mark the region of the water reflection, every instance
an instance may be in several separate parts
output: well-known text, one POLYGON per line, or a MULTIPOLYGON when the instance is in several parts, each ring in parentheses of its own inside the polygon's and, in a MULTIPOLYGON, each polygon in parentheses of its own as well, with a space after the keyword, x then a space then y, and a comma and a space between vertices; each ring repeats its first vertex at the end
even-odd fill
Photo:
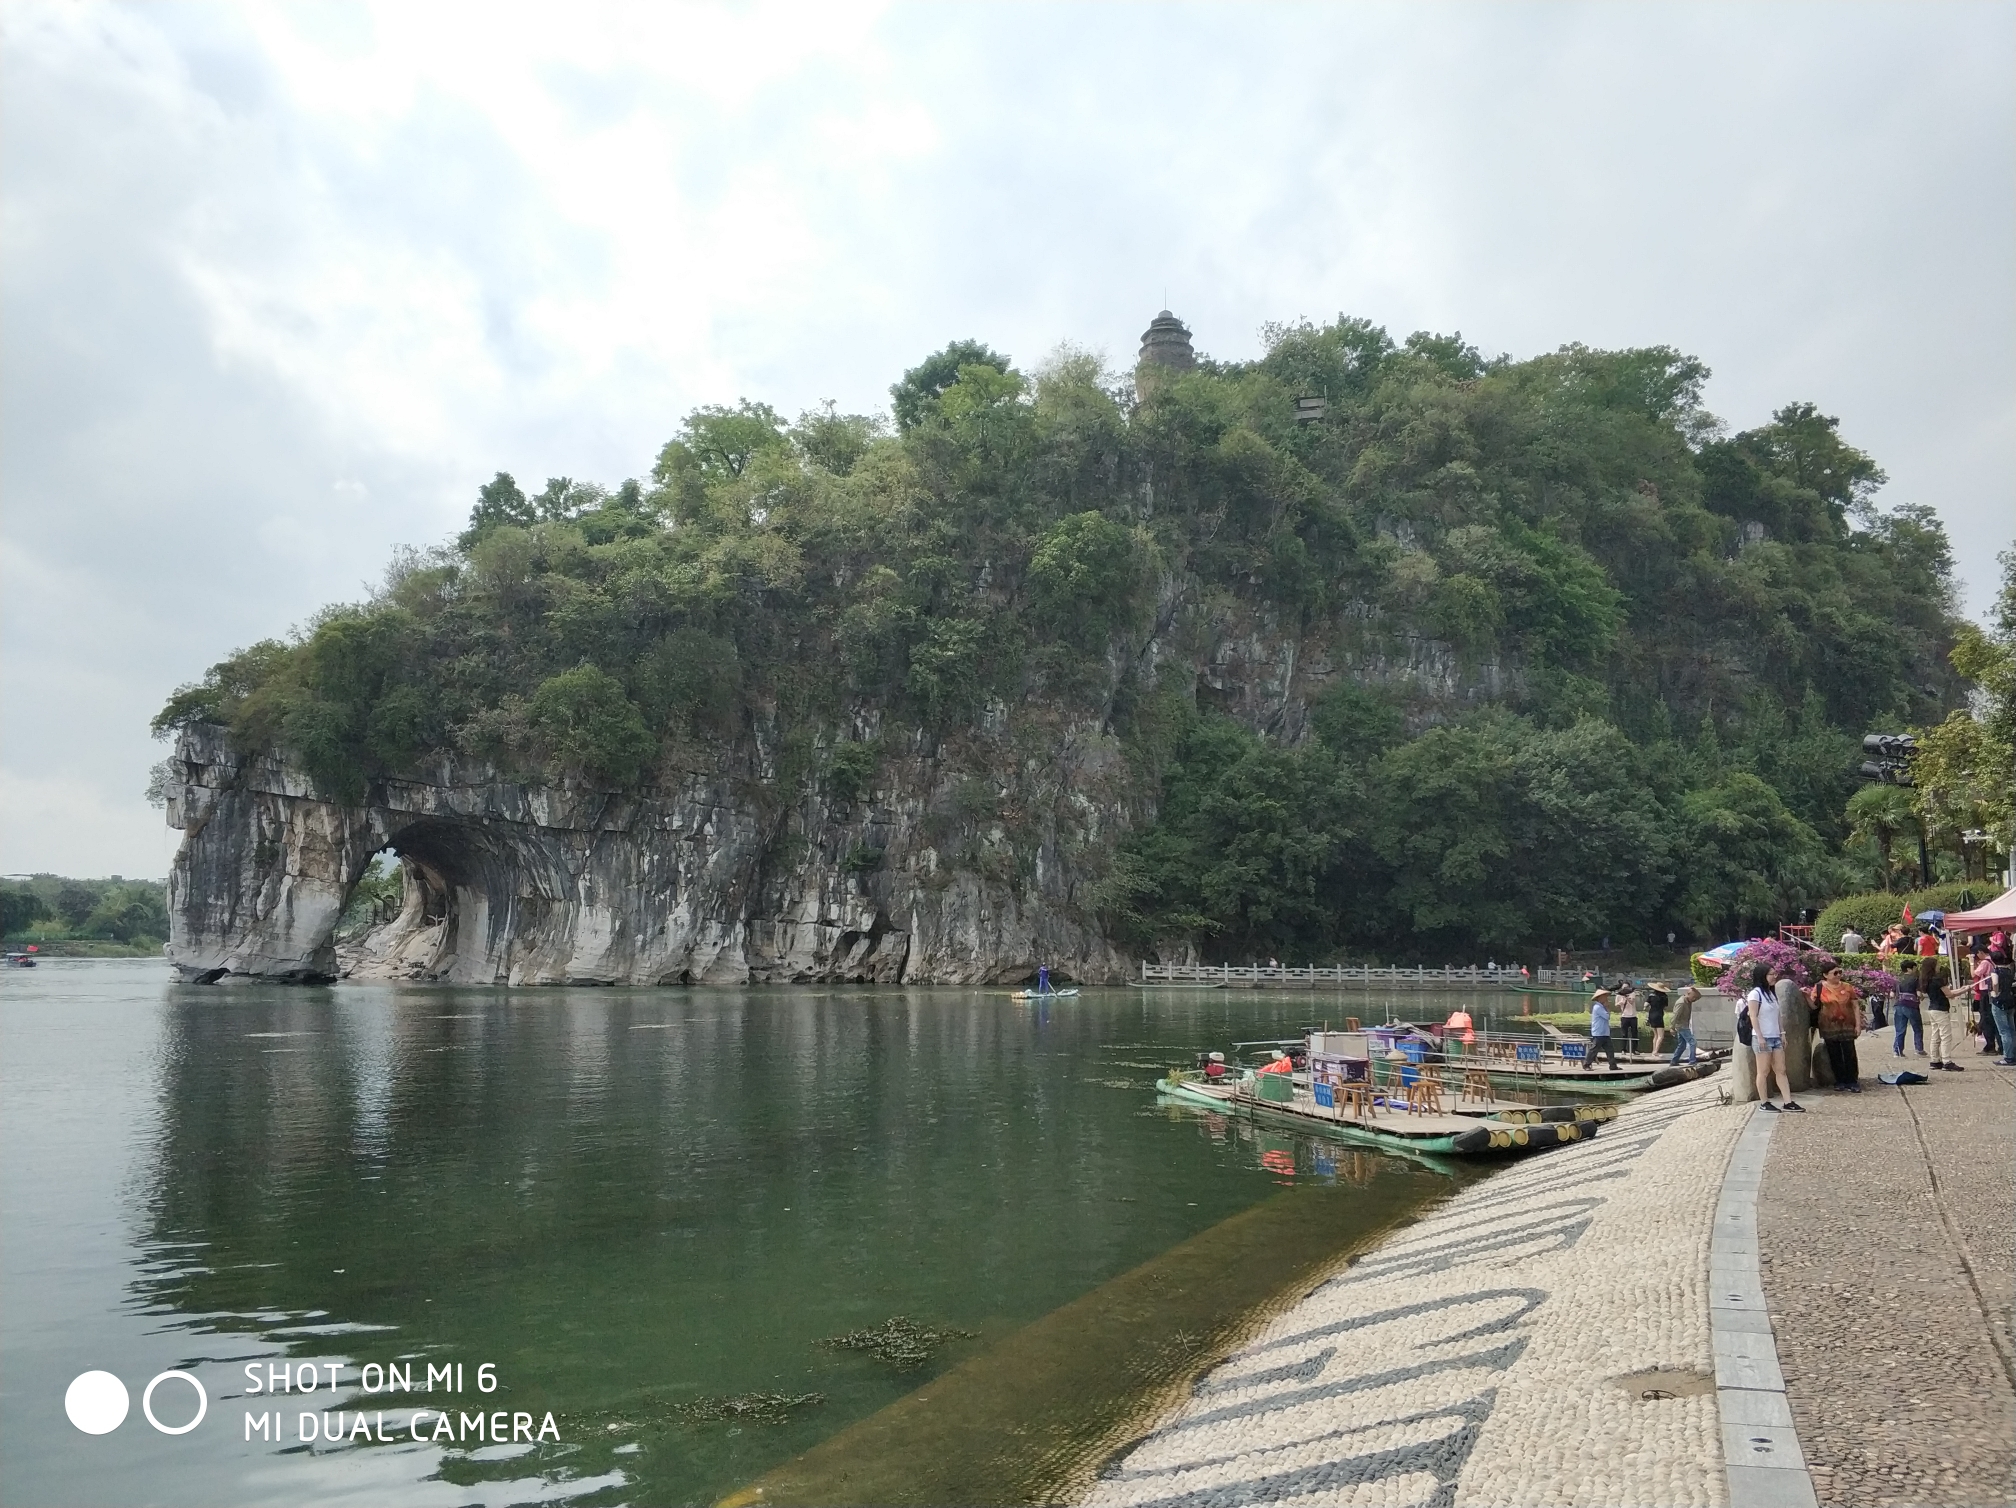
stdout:
MULTIPOLYGON (((1312 1184, 1331 1190, 1345 1236, 1361 1201, 1369 1221, 1443 1192, 1443 1171, 1153 1104, 1153 1079, 1206 1044, 1300 1027, 1307 1000, 1087 996, 1056 1006, 959 991, 486 991, 346 988, 326 990, 164 990, 158 1130, 146 1160, 134 1297, 210 1360, 215 1408, 235 1439, 211 1486, 216 1502, 246 1497, 248 1458, 267 1487, 314 1467, 393 1501, 571 1495, 586 1501, 706 1502, 911 1391, 920 1379, 816 1342, 900 1315, 974 1333, 935 1361, 937 1371, 980 1356, 1033 1321, 1273 1194, 1312 1184), (332 1458, 236 1441, 239 1416, 268 1402, 245 1392, 242 1358, 344 1365, 342 1391, 284 1399, 289 1446, 301 1410, 444 1404, 556 1415, 563 1443, 343 1445, 332 1458), (365 1396, 356 1379, 363 1363, 495 1365, 499 1395, 365 1396), (776 1424, 688 1423, 682 1403, 757 1394, 822 1397, 776 1424)), ((1071 1367, 1052 1346, 1046 1388, 1071 1367)))

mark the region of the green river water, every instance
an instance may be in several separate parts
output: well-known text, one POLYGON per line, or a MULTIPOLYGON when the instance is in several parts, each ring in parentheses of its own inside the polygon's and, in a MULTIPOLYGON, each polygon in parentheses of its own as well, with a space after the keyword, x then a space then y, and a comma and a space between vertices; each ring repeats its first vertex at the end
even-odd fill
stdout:
MULTIPOLYGON (((703 990, 181 987, 155 961, 51 962, 0 978, 0 1490, 8 1504, 712 1503, 760 1481, 764 1500, 1022 1502, 1064 1492, 1263 1307, 1322 1266, 1476 1176, 1156 1105, 1154 1079, 1198 1050, 1386 1012, 1368 996, 1106 989, 1040 1008, 995 991, 846 988, 703 990), (95 1368, 120 1376, 133 1401, 123 1426, 95 1437, 71 1427, 63 1403, 71 1378, 95 1368), (147 1380, 175 1368, 201 1381, 209 1411, 188 1434, 162 1434, 141 1416, 147 1380), (948 1333, 912 1368, 821 1341, 898 1317, 948 1333), (432 1413, 411 1439, 413 1409, 448 1410, 458 1431, 500 1411, 555 1425, 542 1442, 438 1439, 432 1413), (709 1411, 754 1393, 804 1398, 778 1421, 709 1411), (317 1392, 266 1393, 272 1370, 315 1364, 317 1392), (365 1391, 367 1364, 408 1368, 414 1391, 365 1391), (428 1365, 459 1366, 460 1392, 420 1386, 428 1365), (300 1440, 304 1412, 319 1434, 343 1410, 343 1443, 300 1440), (395 1441, 353 1438, 358 1410, 395 1441)), ((169 1378, 153 1399, 163 1425, 193 1416, 195 1390, 169 1378)), ((1391 1002, 1417 1018, 1446 1012, 1450 998, 1417 993, 1391 1002)), ((1510 996, 1469 998, 1472 1012, 1518 1009, 1510 996)))

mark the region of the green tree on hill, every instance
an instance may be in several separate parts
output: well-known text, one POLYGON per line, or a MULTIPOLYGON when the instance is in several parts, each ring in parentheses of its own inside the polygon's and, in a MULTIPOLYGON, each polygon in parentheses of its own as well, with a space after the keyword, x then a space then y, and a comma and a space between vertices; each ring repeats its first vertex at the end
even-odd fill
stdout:
MULTIPOLYGON (((1787 404, 1765 425, 1730 436, 1702 405, 1704 366, 1667 347, 1487 359, 1456 335, 1392 336, 1364 320, 1272 327, 1260 360, 1199 363, 1135 387, 1069 348, 1026 375, 985 344, 952 342, 892 387, 893 422, 821 407, 790 423, 758 400, 695 409, 663 447, 648 481, 603 487, 559 477, 531 498, 503 471, 483 486, 456 546, 400 561, 371 601, 322 613, 296 640, 252 645, 172 696, 156 729, 221 723, 242 745, 288 749, 331 800, 360 801, 372 781, 451 751, 486 757, 524 780, 587 780, 622 789, 696 766, 734 775, 781 809, 823 781, 859 785, 833 754, 872 727, 886 778, 899 748, 949 781, 1008 790, 1039 762, 1027 746, 1061 735, 1111 743, 1110 784, 1057 810, 1058 842, 1092 878, 1072 904, 1141 945, 1314 957, 1349 949, 1453 953, 1717 927, 1806 905, 1837 885, 1861 734, 1880 726, 1940 727, 1941 771, 1991 772, 2001 723, 1946 724, 1970 677, 1985 687, 2009 635, 1969 637, 1949 612, 1951 553, 1933 514, 1878 505, 1882 471, 1811 404, 1787 404)), ((1967 772, 1933 781, 1944 823, 1999 821, 1996 791, 1967 772)))

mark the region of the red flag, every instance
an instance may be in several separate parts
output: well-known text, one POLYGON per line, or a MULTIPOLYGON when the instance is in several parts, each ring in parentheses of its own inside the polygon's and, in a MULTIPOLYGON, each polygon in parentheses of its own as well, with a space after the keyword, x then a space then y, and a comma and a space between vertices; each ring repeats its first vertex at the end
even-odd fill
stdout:
POLYGON ((1912 924, 1914 919, 1912 911, 1907 901, 1904 906, 1902 916, 1903 923, 1908 926, 1912 924))

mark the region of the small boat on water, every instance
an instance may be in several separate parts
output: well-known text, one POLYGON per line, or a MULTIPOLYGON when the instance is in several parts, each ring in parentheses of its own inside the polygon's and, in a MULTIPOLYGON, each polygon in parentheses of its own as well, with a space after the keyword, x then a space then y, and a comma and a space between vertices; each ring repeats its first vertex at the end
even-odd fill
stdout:
POLYGON ((1010 998, 1017 1001, 1033 1003, 1077 997, 1081 992, 1075 987, 1042 991, 1025 989, 1021 991, 1011 993, 1010 998))
POLYGON ((37 945, 30 945, 23 949, 8 949, 4 955, 4 963, 6 967, 29 968, 37 967, 37 945))
POLYGON ((1372 1031, 1310 1032, 1297 1056, 1276 1052, 1274 1064, 1257 1072, 1214 1063, 1196 1070, 1175 1070, 1158 1084, 1158 1095, 1172 1101, 1291 1123, 1347 1140, 1401 1150, 1456 1157, 1503 1156, 1586 1140, 1617 1113, 1614 1104, 1550 1104, 1504 1098, 1495 1093, 1488 1072, 1473 1067, 1432 1065, 1386 1044, 1391 1027, 1372 1031))
POLYGON ((1411 1107, 1398 1097, 1376 1096, 1364 1102, 1340 1101, 1331 1092, 1300 1091, 1285 1075, 1246 1075, 1210 1083, 1191 1071, 1178 1071, 1157 1084, 1158 1097, 1223 1112, 1241 1112, 1353 1142, 1414 1153, 1456 1157, 1508 1156, 1588 1139, 1596 1135, 1600 1120, 1515 1121, 1449 1114, 1411 1107), (1282 1099, 1272 1085, 1281 1084, 1289 1094, 1282 1099))

